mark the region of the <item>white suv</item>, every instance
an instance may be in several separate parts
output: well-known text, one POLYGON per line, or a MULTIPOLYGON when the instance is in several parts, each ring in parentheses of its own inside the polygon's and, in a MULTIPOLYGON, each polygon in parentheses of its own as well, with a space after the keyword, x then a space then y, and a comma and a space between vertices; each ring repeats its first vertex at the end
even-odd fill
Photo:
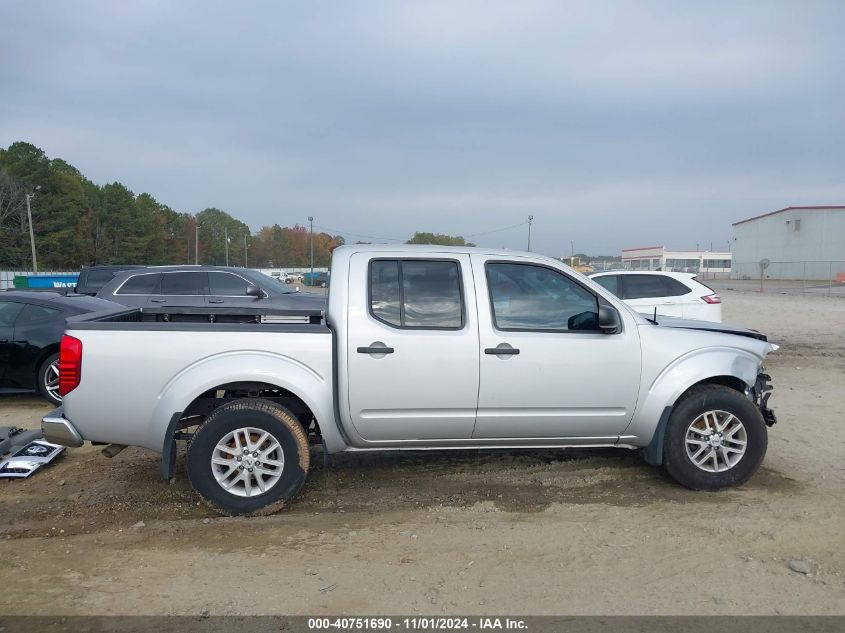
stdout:
POLYGON ((684 273, 653 271, 610 271, 589 275, 592 279, 604 287, 640 313, 651 315, 656 311, 658 315, 716 322, 722 322, 721 298, 714 290, 697 280, 695 273, 684 273))

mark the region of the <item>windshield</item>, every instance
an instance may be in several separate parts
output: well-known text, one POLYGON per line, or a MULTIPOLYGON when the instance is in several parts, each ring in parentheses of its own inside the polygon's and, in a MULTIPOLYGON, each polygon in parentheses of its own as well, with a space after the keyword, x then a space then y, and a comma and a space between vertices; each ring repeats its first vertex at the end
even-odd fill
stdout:
POLYGON ((255 272, 256 279, 255 280, 257 284, 266 290, 271 290, 277 293, 286 294, 294 293, 295 291, 285 284, 277 279, 260 272, 255 272))

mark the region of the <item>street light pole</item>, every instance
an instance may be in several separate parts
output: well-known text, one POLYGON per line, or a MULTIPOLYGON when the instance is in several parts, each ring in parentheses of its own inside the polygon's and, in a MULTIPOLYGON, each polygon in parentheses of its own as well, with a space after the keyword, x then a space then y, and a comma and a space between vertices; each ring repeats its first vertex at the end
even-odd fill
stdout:
POLYGON ((195 218, 195 264, 199 265, 198 264, 198 220, 199 219, 195 218))
POLYGON ((228 268, 229 265, 228 250, 228 242, 229 244, 228 236, 228 232, 227 227, 224 226, 224 237, 225 259, 225 264, 228 268))
POLYGON ((245 232, 244 237, 244 267, 247 268, 248 266, 248 260, 247 239, 247 235, 245 232))
MULTIPOLYGON (((36 194, 27 193, 25 196, 26 200, 31 248, 33 272, 38 273, 37 260, 35 246, 33 225, 30 202, 31 198, 36 194)), ((40 185, 35 187, 36 191, 40 189, 40 185)))
POLYGON ((313 232, 313 217, 308 215, 308 220, 310 224, 310 272, 311 284, 314 285, 314 255, 313 232))
POLYGON ((534 218, 533 215, 529 215, 528 218, 528 235, 527 250, 530 251, 531 249, 531 231, 532 223, 534 218))

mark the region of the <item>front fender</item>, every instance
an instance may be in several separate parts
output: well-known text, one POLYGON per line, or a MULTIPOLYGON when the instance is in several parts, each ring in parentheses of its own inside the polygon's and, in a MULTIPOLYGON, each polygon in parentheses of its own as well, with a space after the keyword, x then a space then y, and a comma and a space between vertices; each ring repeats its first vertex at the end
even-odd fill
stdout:
POLYGON ((641 387, 641 398, 631 422, 619 441, 638 446, 647 446, 658 429, 660 423, 664 424, 668 418, 666 409, 673 406, 684 392, 693 386, 715 377, 726 376, 737 378, 749 387, 754 385, 763 358, 746 350, 728 347, 708 347, 691 351, 677 358, 655 375, 650 377, 643 372, 641 387))
POLYGON ((235 382, 262 382, 285 389, 303 400, 320 424, 321 432, 329 450, 341 450, 344 444, 334 419, 331 371, 324 376, 298 360, 283 355, 259 350, 221 353, 201 359, 186 367, 177 374, 162 388, 149 423, 147 435, 150 439, 148 447, 161 453, 172 415, 185 411, 189 404, 203 393, 219 385, 235 382))

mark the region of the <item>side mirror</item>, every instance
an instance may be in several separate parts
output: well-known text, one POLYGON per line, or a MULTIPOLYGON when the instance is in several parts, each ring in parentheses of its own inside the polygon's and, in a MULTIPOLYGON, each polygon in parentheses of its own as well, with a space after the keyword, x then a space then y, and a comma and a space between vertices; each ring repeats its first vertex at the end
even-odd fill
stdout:
POLYGON ((610 334, 617 333, 621 327, 621 319, 617 310, 613 307, 609 305, 599 305, 598 320, 599 328, 603 333, 610 334))
POLYGON ((258 298, 263 298, 263 292, 259 286, 254 284, 249 284, 246 289, 246 295, 258 298))

